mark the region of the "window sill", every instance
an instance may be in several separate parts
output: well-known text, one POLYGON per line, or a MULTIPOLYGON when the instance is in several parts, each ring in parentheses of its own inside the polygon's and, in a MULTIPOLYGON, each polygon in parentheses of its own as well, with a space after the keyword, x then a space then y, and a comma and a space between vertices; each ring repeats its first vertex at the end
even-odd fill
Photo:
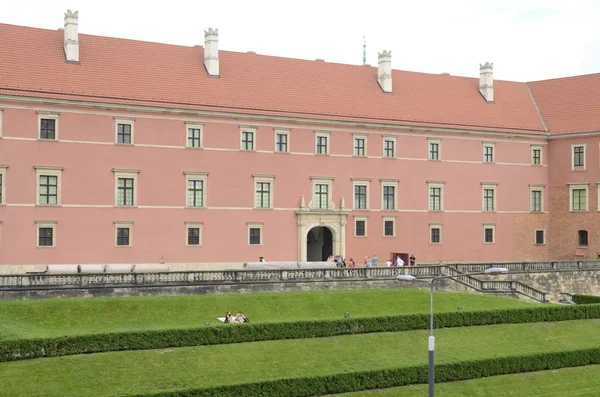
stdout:
POLYGON ((383 156, 382 159, 390 160, 394 160, 398 158, 396 157, 389 157, 383 156))
POLYGON ((532 166, 537 167, 543 167, 543 164, 531 164, 532 166))
POLYGON ((186 206, 185 209, 203 210, 207 209, 207 207, 205 206, 186 206))
POLYGON ((57 139, 49 139, 41 138, 37 138, 37 141, 50 142, 59 142, 59 140, 57 139))
POLYGON ((289 151, 276 151, 275 149, 274 153, 277 154, 291 154, 291 152, 289 151))
POLYGON ((382 209, 379 211, 384 212, 398 212, 398 209, 382 209))
POLYGON ((255 207, 252 209, 257 210, 274 210, 274 208, 272 207, 255 207))
POLYGON ((393 235, 387 236, 385 235, 382 237, 387 238, 394 238, 397 236, 393 235))
POLYGON ((118 248, 131 248, 134 246, 130 245, 116 245, 113 247, 118 248))
POLYGON ((483 161, 482 164, 495 164, 495 162, 494 161, 490 162, 483 161))
POLYGON ((428 159, 428 161, 439 162, 441 162, 441 159, 430 159, 432 158, 428 159))
POLYGON ((131 146, 136 146, 132 143, 119 143, 115 142, 114 145, 117 146, 126 146, 124 147, 131 146))
POLYGON ((538 246, 544 246, 547 244, 545 243, 540 244, 536 243, 533 245, 538 246))
POLYGON ((530 213, 533 214, 544 214, 544 212, 540 210, 541 211, 535 210, 530 210, 530 213))
POLYGON ((39 207, 62 207, 62 204, 37 204, 34 206, 39 207))
POLYGON ((571 210, 568 212, 573 213, 586 213, 590 211, 586 210, 571 210))
POLYGON ((258 247, 263 245, 262 243, 260 244, 248 244, 249 247, 258 247))
POLYGON ((428 212, 433 213, 442 213, 445 211, 443 210, 435 210, 429 209, 428 212))
POLYGON ((256 153, 258 151, 256 150, 241 149, 238 151, 243 152, 252 152, 256 153))
POLYGON ((195 248, 201 248, 204 246, 201 244, 186 244, 186 247, 195 248))
POLYGON ((494 242, 485 242, 484 240, 484 245, 492 245, 496 243, 494 242))
POLYGON ((480 212, 485 213, 497 213, 497 212, 496 210, 490 211, 483 210, 480 212))
POLYGON ((48 249, 49 248, 56 248, 56 246, 54 245, 52 246, 36 246, 36 248, 48 249))
POLYGON ((202 150, 205 148, 201 147, 193 147, 187 146, 184 148, 188 149, 197 150, 202 150))
POLYGON ((315 155, 320 156, 330 156, 330 154, 328 153, 315 153, 315 155))
POLYGON ((365 235, 359 236, 355 235, 353 236, 356 238, 366 238, 369 236, 365 235))
POLYGON ((115 205, 112 207, 117 208, 138 208, 138 206, 136 205, 130 205, 132 206, 126 205, 115 205))
POLYGON ((428 243, 431 245, 440 245, 443 243, 440 242, 436 243, 432 242, 428 243))
POLYGON ((365 159, 369 157, 366 155, 353 155, 353 158, 365 158, 365 159))

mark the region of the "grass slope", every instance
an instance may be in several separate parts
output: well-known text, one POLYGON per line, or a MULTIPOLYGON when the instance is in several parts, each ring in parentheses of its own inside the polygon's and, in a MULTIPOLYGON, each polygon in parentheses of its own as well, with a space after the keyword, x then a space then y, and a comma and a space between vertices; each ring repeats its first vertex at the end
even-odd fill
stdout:
MULTIPOLYGON (((353 317, 368 317, 420 313, 429 313, 429 292, 409 289, 381 290, 292 292, 165 297, 102 298, 37 300, 0 302, 0 340, 132 331, 198 327, 208 322, 212 325, 219 324, 215 317, 222 317, 228 309, 234 314, 241 309, 255 323, 333 319, 342 318, 346 311, 353 317)), ((436 312, 453 312, 460 306, 466 311, 507 308, 529 307, 533 304, 506 298, 473 294, 447 293, 436 293, 436 312)))
MULTIPOLYGON (((303 340, 276 341, 145 351, 119 352, 40 359, 0 364, 0 376, 1 394, 13 396, 79 396, 84 395, 103 396, 158 392, 168 390, 194 388, 269 380, 421 365, 427 363, 427 331, 410 331, 399 333, 383 333, 303 340)), ((600 346, 599 320, 581 320, 560 322, 445 329, 437 330, 437 363, 443 363, 588 348, 600 346)))
MULTIPOLYGON (((492 397, 496 396, 509 397, 520 397, 524 396, 533 397, 597 397, 600 393, 600 365, 584 367, 510 375, 506 375, 466 381, 440 384, 436 384, 436 394, 446 397, 492 397)), ((428 385, 414 385, 391 389, 341 394, 336 396, 343 397, 426 397, 428 393, 428 385)))

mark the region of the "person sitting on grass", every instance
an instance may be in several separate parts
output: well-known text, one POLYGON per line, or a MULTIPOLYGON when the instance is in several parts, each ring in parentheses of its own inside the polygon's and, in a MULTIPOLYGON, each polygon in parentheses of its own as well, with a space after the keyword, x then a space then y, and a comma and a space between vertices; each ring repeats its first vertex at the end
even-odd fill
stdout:
POLYGON ((225 318, 224 323, 230 323, 232 320, 231 312, 229 311, 227 311, 225 318))
POLYGON ((237 313, 235 317, 236 322, 241 323, 247 322, 246 321, 246 319, 243 313, 241 311, 237 313))

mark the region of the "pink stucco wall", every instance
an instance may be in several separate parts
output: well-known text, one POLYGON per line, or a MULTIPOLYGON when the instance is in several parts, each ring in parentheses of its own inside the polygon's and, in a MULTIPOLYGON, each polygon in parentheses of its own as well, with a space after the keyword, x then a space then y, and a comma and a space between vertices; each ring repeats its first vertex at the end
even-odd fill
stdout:
POLYGON ((548 184, 548 166, 531 166, 531 143, 544 144, 544 164, 550 156, 543 140, 403 130, 375 130, 323 125, 312 127, 292 123, 204 117, 200 120, 190 116, 112 112, 96 109, 54 106, 43 109, 59 112, 59 142, 37 141, 38 116, 35 105, 1 103, 4 138, 0 140, 0 164, 6 165, 6 204, 0 207, 0 265, 158 262, 163 257, 168 263, 240 263, 264 256, 270 260, 298 260, 298 228, 296 212, 302 195, 309 201, 311 197, 311 176, 334 177, 333 200, 338 207, 342 196, 350 210, 353 202, 352 178, 370 178, 370 211, 349 211, 346 229, 346 256, 356 259, 375 254, 384 259, 391 252, 411 252, 422 262, 457 261, 493 261, 514 260, 513 216, 529 212, 529 184, 548 184), (36 207, 35 165, 64 167, 62 175, 62 207, 36 207), (139 170, 137 200, 138 208, 114 208, 114 168, 139 170), (207 209, 185 209, 185 171, 207 172, 207 209), (274 209, 254 210, 253 174, 274 175, 274 209), (35 248, 35 220, 57 220, 56 248, 35 248), (399 179, 398 211, 381 211, 381 179, 399 179), (115 145, 115 117, 134 117, 134 146, 115 145), (428 181, 444 181, 444 212, 428 213, 428 181), (133 221, 133 247, 114 247, 114 221, 133 221), (203 150, 186 149, 186 120, 203 124, 203 150), (482 213, 482 182, 497 183, 497 213, 482 213), (203 221, 202 247, 185 247, 185 221, 203 221), (291 154, 274 153, 274 126, 290 130, 291 154), (256 152, 240 152, 240 126, 256 126, 256 152), (315 156, 315 131, 330 131, 330 156, 315 156), (263 246, 248 246, 248 222, 263 222, 263 246), (367 158, 353 158, 353 132, 368 135, 367 158), (397 159, 382 159, 383 136, 396 136, 397 159), (427 161, 428 137, 441 139, 441 161, 427 161), (354 215, 368 216, 368 237, 354 237, 354 215), (482 164, 482 143, 495 142, 496 164, 482 164), (429 244, 429 223, 443 223, 442 244, 429 244), (383 216, 396 216, 396 237, 383 237, 383 216), (495 223, 496 236, 493 244, 483 244, 483 223, 495 223))

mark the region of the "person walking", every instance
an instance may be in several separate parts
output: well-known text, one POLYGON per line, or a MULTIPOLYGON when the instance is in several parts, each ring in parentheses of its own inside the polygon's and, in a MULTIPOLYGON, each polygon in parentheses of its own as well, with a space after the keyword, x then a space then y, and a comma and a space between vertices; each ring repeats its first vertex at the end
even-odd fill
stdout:
POLYGON ((404 262, 398 254, 396 261, 396 267, 402 267, 404 266, 404 262))
POLYGON ((371 260, 369 256, 367 256, 366 258, 365 256, 365 261, 364 263, 366 268, 370 268, 371 266, 371 260))
POLYGON ((376 254, 374 254, 372 259, 373 267, 378 267, 378 258, 376 254))

